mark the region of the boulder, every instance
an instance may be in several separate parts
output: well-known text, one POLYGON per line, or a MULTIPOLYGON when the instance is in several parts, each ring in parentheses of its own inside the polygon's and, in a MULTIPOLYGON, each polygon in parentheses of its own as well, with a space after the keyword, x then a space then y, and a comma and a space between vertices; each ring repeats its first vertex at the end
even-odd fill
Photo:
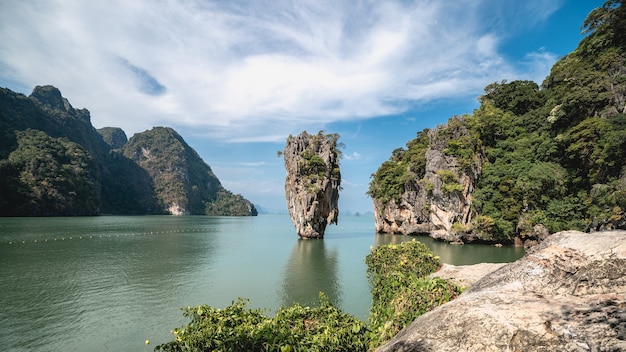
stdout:
POLYGON ((444 263, 438 271, 428 276, 431 278, 437 277, 451 281, 461 287, 469 287, 488 274, 507 264, 505 263, 482 263, 471 265, 462 265, 458 266, 444 263))
POLYGON ((458 298, 421 316, 387 343, 379 348, 380 352, 399 351, 626 351, 626 231, 586 233, 567 231, 552 235, 539 245, 530 249, 526 256, 516 262, 505 265, 480 279, 458 298))

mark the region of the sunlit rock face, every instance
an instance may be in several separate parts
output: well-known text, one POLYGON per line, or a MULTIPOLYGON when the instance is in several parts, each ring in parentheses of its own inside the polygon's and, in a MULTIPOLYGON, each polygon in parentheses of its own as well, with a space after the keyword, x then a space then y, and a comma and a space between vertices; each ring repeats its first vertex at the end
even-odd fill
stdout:
POLYGON ((574 231, 565 231, 550 236, 538 245, 529 250, 526 256, 516 262, 505 265, 477 281, 459 297, 419 317, 390 341, 379 348, 377 352, 421 351, 626 351, 626 231, 617 231, 586 233, 574 231))
POLYGON ((339 210, 338 203, 341 178, 339 167, 339 159, 340 155, 337 144, 338 134, 325 134, 321 131, 316 135, 310 135, 305 131, 296 137, 290 136, 283 152, 286 171, 285 193, 288 211, 300 237, 305 238, 323 238, 327 224, 337 223, 339 210))
MULTIPOLYGON (((457 223, 463 227, 468 226, 473 218, 471 210, 474 189, 482 170, 482 162, 479 154, 468 164, 463 166, 456 157, 446 152, 448 141, 453 140, 458 140, 469 133, 462 124, 448 124, 439 126, 428 132, 428 147, 424 155, 425 163, 423 175, 416 175, 405 180, 404 190, 398 199, 391 199, 386 202, 373 196, 375 226, 378 233, 402 234, 408 235, 427 234, 434 238, 450 242, 471 242, 477 240, 476 234, 460 232, 452 226, 457 223)), ((490 238, 480 238, 485 241, 490 238)))

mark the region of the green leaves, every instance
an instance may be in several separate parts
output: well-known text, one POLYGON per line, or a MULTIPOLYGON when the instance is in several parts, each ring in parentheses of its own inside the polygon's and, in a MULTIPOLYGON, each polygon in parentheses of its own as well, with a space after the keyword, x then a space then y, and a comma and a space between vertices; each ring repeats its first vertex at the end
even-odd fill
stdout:
POLYGON ((11 208, 1 210, 5 214, 45 216, 72 215, 93 215, 98 213, 100 205, 100 192, 95 163, 88 152, 79 145, 64 138, 53 138, 41 131, 29 130, 16 132, 18 145, 16 149, 10 153, 8 158, 0 168, 3 172, 2 188, 7 190, 8 197, 2 202, 6 206, 11 203, 11 208))
POLYGON ((392 337, 416 318, 426 312, 456 297, 462 291, 457 287, 442 279, 427 279, 426 276, 437 270, 440 265, 439 257, 435 256, 424 244, 415 240, 397 245, 393 244, 374 248, 365 260, 368 267, 368 273, 372 286, 372 307, 369 318, 370 336, 370 347, 375 348, 392 337))
POLYGON ((408 185, 419 185, 416 181, 424 177, 426 166, 426 159, 425 154, 428 147, 428 129, 417 133, 417 137, 407 143, 407 149, 399 148, 393 151, 390 160, 384 162, 375 173, 371 175, 371 180, 367 194, 371 197, 380 201, 385 204, 392 200, 399 203, 404 192, 408 185))
POLYGON ((367 326, 356 318, 342 312, 331 304, 325 295, 320 294, 320 305, 314 308, 297 305, 279 309, 273 317, 268 317, 259 310, 246 308, 248 301, 240 298, 224 309, 218 309, 208 306, 202 306, 186 309, 184 315, 192 319, 187 326, 173 331, 175 340, 156 347, 156 351, 310 351, 366 351, 368 346, 365 337, 367 326))

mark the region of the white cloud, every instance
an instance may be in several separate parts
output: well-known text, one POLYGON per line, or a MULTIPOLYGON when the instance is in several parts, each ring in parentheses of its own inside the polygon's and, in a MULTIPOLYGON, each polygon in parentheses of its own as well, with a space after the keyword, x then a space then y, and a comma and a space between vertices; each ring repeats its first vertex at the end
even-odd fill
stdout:
MULTIPOLYGON (((540 0, 502 4, 499 0, 441 2, 361 1, 251 1, 247 2, 172 0, 103 1, 59 0, 36 1, 4 0, 0 6, 0 83, 31 88, 38 84, 54 84, 77 107, 90 109, 95 127, 116 126, 124 128, 129 135, 156 125, 186 126, 210 137, 231 141, 277 141, 292 132, 329 123, 399 113, 412 104, 445 97, 474 94, 490 82, 525 76, 502 58, 497 48, 510 19, 521 20, 520 12, 539 21, 557 8, 540 0)), ((530 79, 543 78, 555 58, 549 53, 528 54, 521 65, 530 79)))
POLYGON ((351 154, 344 154, 343 157, 347 160, 357 160, 361 159, 362 155, 360 153, 356 152, 352 152, 351 154))

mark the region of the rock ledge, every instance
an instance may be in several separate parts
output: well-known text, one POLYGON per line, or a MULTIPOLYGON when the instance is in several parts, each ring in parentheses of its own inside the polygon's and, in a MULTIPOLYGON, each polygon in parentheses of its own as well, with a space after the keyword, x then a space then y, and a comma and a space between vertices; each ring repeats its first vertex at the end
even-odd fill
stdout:
POLYGON ((598 351, 626 351, 626 231, 599 232, 590 234, 573 231, 567 231, 552 235, 541 244, 531 249, 522 259, 504 266, 479 280, 457 299, 421 316, 389 342, 380 347, 378 351, 598 351))

